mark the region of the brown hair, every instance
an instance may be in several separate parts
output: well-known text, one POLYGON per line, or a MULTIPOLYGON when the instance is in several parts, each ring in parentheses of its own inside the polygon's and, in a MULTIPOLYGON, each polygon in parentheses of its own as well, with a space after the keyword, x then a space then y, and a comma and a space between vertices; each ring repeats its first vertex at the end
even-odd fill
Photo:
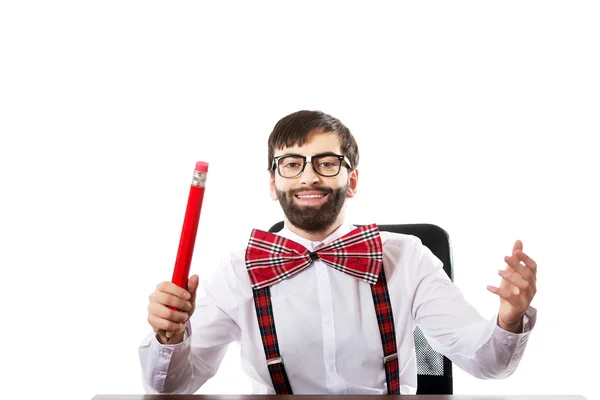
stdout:
POLYGON ((328 114, 318 111, 312 111, 302 110, 284 117, 277 122, 268 140, 268 168, 273 174, 272 163, 275 149, 285 148, 283 147, 302 146, 307 142, 309 134, 314 132, 321 133, 334 132, 338 134, 342 152, 349 160, 353 170, 357 167, 359 160, 359 153, 357 144, 349 129, 338 119, 328 114))

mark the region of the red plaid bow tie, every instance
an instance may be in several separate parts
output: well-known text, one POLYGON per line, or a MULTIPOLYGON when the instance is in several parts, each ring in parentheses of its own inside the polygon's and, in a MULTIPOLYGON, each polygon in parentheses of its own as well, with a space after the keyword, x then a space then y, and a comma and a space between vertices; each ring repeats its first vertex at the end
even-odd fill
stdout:
POLYGON ((372 224, 355 229, 342 237, 333 241, 315 252, 311 252, 303 246, 293 241, 271 233, 259 230, 253 229, 246 252, 246 264, 252 287, 258 289, 273 285, 300 272, 309 267, 313 260, 320 259, 329 266, 372 284, 376 284, 382 265, 382 245, 377 224, 372 224))

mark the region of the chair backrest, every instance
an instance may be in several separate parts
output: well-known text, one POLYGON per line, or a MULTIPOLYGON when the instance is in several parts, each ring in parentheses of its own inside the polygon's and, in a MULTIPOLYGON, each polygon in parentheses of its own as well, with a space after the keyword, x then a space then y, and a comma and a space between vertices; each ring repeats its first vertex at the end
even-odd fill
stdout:
MULTIPOLYGON (((449 359, 433 350, 427 341, 419 327, 415 327, 414 336, 417 370, 417 394, 453 394, 452 373, 452 364, 449 359)), ((445 230, 436 225, 430 224, 392 224, 388 225, 378 225, 380 231, 387 231, 397 233, 413 235, 419 238, 443 263, 443 269, 452 281, 454 276, 450 241, 449 236, 445 230)), ((282 221, 273 225, 269 231, 274 232, 280 231, 284 225, 282 221)))

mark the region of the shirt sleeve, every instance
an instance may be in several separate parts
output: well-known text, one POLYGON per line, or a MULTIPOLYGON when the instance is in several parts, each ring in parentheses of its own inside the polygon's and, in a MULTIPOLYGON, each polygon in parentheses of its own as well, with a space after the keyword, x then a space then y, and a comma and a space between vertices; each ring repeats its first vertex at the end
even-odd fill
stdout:
POLYGON ((510 376, 516 369, 523 355, 529 335, 535 324, 537 312, 533 307, 529 307, 524 316, 524 328, 522 333, 517 334, 505 331, 497 325, 497 315, 489 320, 484 319, 472 305, 468 303, 459 289, 448 277, 442 267, 442 262, 415 237, 414 250, 414 259, 411 265, 417 266, 417 270, 406 271, 405 281, 411 286, 408 293, 414 293, 412 300, 412 312, 414 321, 421 329, 433 349, 449 358, 456 365, 468 373, 479 378, 504 378, 510 376))
POLYGON ((239 307, 233 286, 235 279, 232 263, 229 258, 222 261, 221 265, 208 281, 203 283, 203 290, 199 290, 196 302, 196 308, 186 327, 183 341, 177 345, 160 344, 154 332, 149 333, 138 349, 141 366, 143 387, 147 393, 180 393, 193 394, 209 379, 215 375, 224 357, 229 344, 240 339, 241 331, 236 321, 239 307))

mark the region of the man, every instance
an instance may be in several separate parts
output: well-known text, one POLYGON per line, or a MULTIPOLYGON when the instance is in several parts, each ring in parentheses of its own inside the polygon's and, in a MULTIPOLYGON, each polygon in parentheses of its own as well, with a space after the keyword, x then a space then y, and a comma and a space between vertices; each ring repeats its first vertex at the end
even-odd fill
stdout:
POLYGON ((443 271, 441 262, 415 237, 379 231, 372 225, 357 230, 345 220, 345 200, 355 196, 358 183, 358 147, 351 133, 339 120, 321 112, 299 111, 283 118, 276 125, 269 139, 268 159, 271 198, 279 201, 285 215, 285 228, 276 235, 254 230, 247 249, 230 254, 210 279, 204 283, 205 295, 196 299, 199 276, 190 277, 187 291, 169 282, 161 282, 150 296, 147 319, 154 331, 146 339, 139 349, 145 389, 149 392, 194 392, 215 374, 229 343, 239 341, 241 345, 242 367, 251 380, 254 393, 335 394, 416 394, 416 368, 413 335, 414 325, 420 326, 434 350, 449 357, 456 366, 479 378, 502 378, 510 375, 518 365, 530 331, 535 323, 536 310, 529 306, 536 292, 536 263, 522 251, 522 243, 517 240, 510 255, 504 258, 506 264, 499 287, 488 286, 488 290, 500 297, 499 313, 488 322, 477 313, 443 271), (168 305, 184 311, 172 311, 168 305))

